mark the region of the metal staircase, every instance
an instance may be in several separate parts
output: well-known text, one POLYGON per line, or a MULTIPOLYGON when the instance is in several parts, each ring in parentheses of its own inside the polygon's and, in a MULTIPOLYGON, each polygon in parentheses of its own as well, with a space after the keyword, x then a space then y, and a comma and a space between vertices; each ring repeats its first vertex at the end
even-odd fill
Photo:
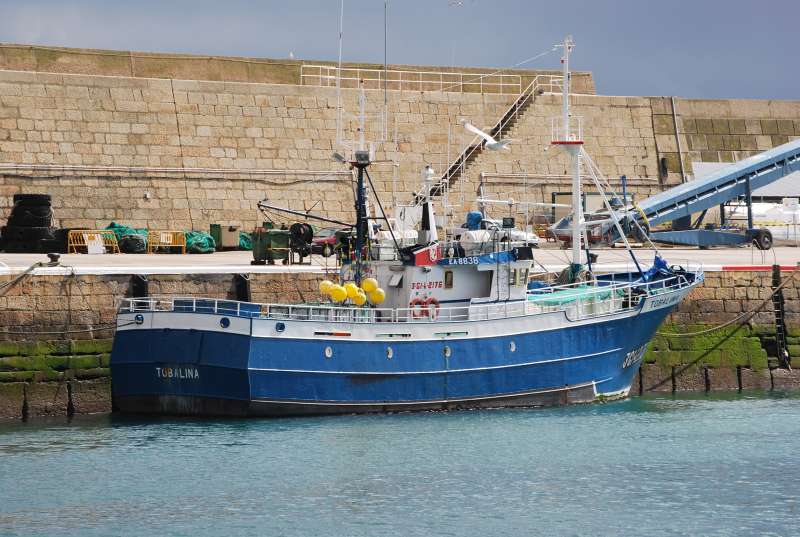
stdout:
MULTIPOLYGON (((503 137, 517 122, 520 116, 534 100, 536 95, 542 94, 546 91, 550 92, 560 90, 562 83, 562 77, 550 75, 537 75, 505 112, 496 124, 489 130, 489 134, 496 139, 503 137)), ((475 136, 468 145, 456 158, 431 189, 431 196, 441 195, 446 188, 450 188, 460 178, 466 167, 480 155, 484 148, 486 142, 479 136, 475 136)), ((423 188, 414 197, 414 205, 419 204, 426 196, 423 188)))

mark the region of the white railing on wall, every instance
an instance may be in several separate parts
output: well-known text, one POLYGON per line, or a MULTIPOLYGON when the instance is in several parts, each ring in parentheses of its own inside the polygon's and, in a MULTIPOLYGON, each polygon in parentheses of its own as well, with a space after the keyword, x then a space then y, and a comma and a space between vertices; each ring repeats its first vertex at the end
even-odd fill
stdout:
MULTIPOLYGON (((362 82, 365 89, 379 89, 417 91, 445 91, 479 93, 520 94, 523 88, 522 76, 515 74, 430 71, 368 69, 363 68, 341 68, 340 86, 344 88, 357 88, 362 82)), ((337 67, 328 65, 311 65, 303 64, 301 68, 301 84, 306 85, 332 87, 337 85, 337 67)))

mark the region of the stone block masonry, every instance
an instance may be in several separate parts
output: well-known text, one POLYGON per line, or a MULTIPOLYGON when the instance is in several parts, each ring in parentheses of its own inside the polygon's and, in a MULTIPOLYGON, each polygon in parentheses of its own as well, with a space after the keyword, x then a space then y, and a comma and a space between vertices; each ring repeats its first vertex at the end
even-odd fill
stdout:
MULTIPOLYGON (((552 203, 552 193, 571 192, 571 171, 566 153, 550 144, 552 136, 551 119, 561 114, 561 97, 557 95, 538 95, 506 136, 514 141, 505 152, 484 151, 465 169, 463 190, 469 193, 475 192, 482 181, 486 197, 543 203, 552 203)), ((612 185, 621 194, 619 177, 625 175, 628 179, 628 192, 641 200, 661 190, 664 183, 658 180, 658 154, 654 134, 651 104, 649 98, 617 97, 579 95, 572 97, 573 116, 580 118, 586 150, 612 185)), ((597 191, 587 174, 583 181, 588 192, 597 191)), ((460 185, 454 191, 463 189, 460 185)))
MULTIPOLYGON (((8 215, 13 194, 20 192, 49 192, 54 195, 56 224, 65 227, 105 227, 111 220, 149 228, 207 229, 210 222, 251 227, 263 220, 255 205, 263 197, 296 210, 314 209, 337 219, 352 219, 350 179, 332 173, 342 169, 330 159, 333 150, 341 150, 339 141, 357 139, 358 90, 346 89, 341 93, 346 114, 340 137, 337 132, 337 90, 301 76, 303 62, 149 54, 0 45, 0 221, 8 215)), ((574 114, 582 118, 588 151, 617 190, 620 176, 627 175, 631 192, 638 200, 681 181, 680 171, 692 175, 691 161, 732 161, 800 136, 800 102, 687 100, 666 98, 597 96, 590 73, 575 73, 574 114)), ((463 117, 482 128, 494 125, 513 101, 515 94, 390 90, 388 94, 388 133, 393 142, 381 145, 375 158, 399 162, 396 178, 391 164, 378 162, 371 170, 375 186, 386 203, 395 187, 402 202, 419 189, 419 172, 427 163, 442 172, 473 139, 458 122, 463 117)), ((484 152, 471 163, 454 190, 465 193, 458 212, 471 207, 476 185, 483 177, 491 187, 486 194, 511 195, 517 199, 550 202, 552 193, 568 190, 564 157, 550 147, 550 118, 560 113, 559 95, 538 95, 506 136, 515 139, 510 152, 484 152)), ((384 91, 367 90, 368 140, 382 137, 378 117, 382 109, 384 91)), ((420 73, 437 69, 394 65, 398 69, 420 73)), ((541 71, 515 71, 525 83, 541 71)), ((465 74, 486 70, 459 67, 465 74)), ((348 69, 377 67, 353 63, 348 69)))
POLYGON ((679 154, 683 161, 683 171, 689 176, 693 175, 692 162, 734 162, 796 139, 800 134, 800 103, 795 101, 674 99, 674 110, 671 98, 651 98, 655 136, 659 154, 666 158, 670 178, 681 172, 679 154))
MULTIPOLYGON (((775 319, 772 303, 768 301, 756 314, 746 321, 736 322, 722 329, 692 337, 682 337, 676 334, 703 332, 710 328, 732 321, 753 310, 771 296, 771 272, 767 270, 706 272, 704 284, 692 291, 659 329, 647 352, 638 382, 639 393, 702 390, 771 389, 800 389, 800 374, 773 368, 778 364, 775 319)), ((790 355, 796 364, 800 356, 800 275, 787 283, 783 290, 785 302, 785 318, 788 331, 787 341, 790 355)), ((790 278, 793 272, 784 271, 782 275, 783 280, 790 278)))
MULTIPOLYGON (((352 215, 350 181, 331 182, 329 177, 342 169, 331 160, 337 137, 336 89, 302 86, 90 76, 8 71, 0 72, 0 219, 8 215, 13 194, 20 192, 49 192, 54 195, 55 216, 62 227, 105 227, 110 220, 156 228, 204 228, 215 222, 252 226, 263 220, 254 205, 266 193, 272 201, 303 211, 312 207, 336 219, 352 215), (57 166, 37 170, 34 165, 57 166), (269 170, 270 182, 262 175, 269 170)), ((425 164, 446 162, 448 126, 461 129, 458 119, 467 115, 479 124, 493 123, 514 99, 509 95, 452 93, 390 92, 391 133, 396 134, 396 143, 384 145, 375 158, 400 162, 397 190, 405 194, 419 189, 419 173, 425 164)), ((381 131, 375 118, 383 105, 383 92, 368 91, 369 136, 376 139, 381 131)), ((376 164, 372 171, 376 188, 385 195, 394 183, 390 164, 376 164)), ((357 110, 358 90, 343 90, 343 105, 349 114, 357 110)), ((342 140, 357 139, 357 123, 350 115, 342 127, 342 140)))
MULTIPOLYGON (((128 77, 303 85, 335 85, 331 80, 319 76, 329 76, 329 69, 337 66, 336 62, 238 57, 200 56, 196 55, 36 46, 12 44, 0 44, 0 69, 7 70, 128 77)), ((412 65, 388 65, 390 81, 398 80, 400 70, 405 75, 407 84, 422 81, 421 87, 441 87, 441 80, 460 82, 459 89, 463 91, 507 92, 509 88, 501 88, 496 85, 497 77, 486 77, 486 86, 475 82, 476 76, 499 72, 494 68, 426 66, 412 65)), ((374 79, 375 73, 384 69, 384 65, 359 62, 344 62, 342 78, 347 85, 354 78, 360 78, 368 83, 374 79)), ((591 72, 574 72, 572 84, 578 94, 594 94, 595 88, 591 72)), ((537 75, 560 74, 560 71, 515 69, 500 71, 505 76, 514 75, 519 77, 524 87, 537 75)), ((390 82, 390 90, 397 82, 390 82)))
POLYGON ((208 229, 208 224, 237 225, 250 230, 266 219, 256 206, 259 200, 268 199, 273 203, 295 210, 307 210, 314 207, 334 218, 350 220, 352 214, 351 173, 339 170, 328 172, 284 172, 276 174, 205 174, 145 173, 138 175, 126 172, 102 176, 76 171, 63 172, 56 178, 29 174, 0 175, 0 191, 8 194, 0 198, 0 214, 9 212, 14 194, 18 192, 46 192, 53 196, 54 226, 91 229, 105 228, 112 220, 135 227, 155 229, 208 229))

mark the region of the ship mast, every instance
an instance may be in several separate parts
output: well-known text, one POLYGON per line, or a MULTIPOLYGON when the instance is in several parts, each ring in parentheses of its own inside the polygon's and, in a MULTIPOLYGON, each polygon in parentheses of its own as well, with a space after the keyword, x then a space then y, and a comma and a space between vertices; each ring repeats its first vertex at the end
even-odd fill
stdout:
POLYGON ((581 253, 581 239, 583 223, 583 212, 581 186, 581 175, 580 154, 583 143, 580 121, 572 121, 569 100, 571 77, 569 66, 569 57, 574 45, 571 36, 567 36, 562 44, 555 46, 563 48, 563 54, 561 59, 563 76, 562 81, 562 115, 559 121, 554 119, 552 131, 552 144, 562 146, 569 155, 572 173, 572 263, 576 268, 582 264, 581 253))
POLYGON ((359 99, 359 125, 358 129, 359 135, 358 149, 354 153, 354 159, 350 162, 351 166, 357 169, 357 178, 355 202, 356 222, 356 242, 355 246, 356 252, 354 280, 358 286, 361 282, 364 262, 364 250, 369 233, 368 228, 368 219, 366 203, 366 189, 364 181, 365 170, 371 163, 370 153, 367 149, 365 140, 366 120, 365 108, 366 104, 366 97, 362 81, 359 99))

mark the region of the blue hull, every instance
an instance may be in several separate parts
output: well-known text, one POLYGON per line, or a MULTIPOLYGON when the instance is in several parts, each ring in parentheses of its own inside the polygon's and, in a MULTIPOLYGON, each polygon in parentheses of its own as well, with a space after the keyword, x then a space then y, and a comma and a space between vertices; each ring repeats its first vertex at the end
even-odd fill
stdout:
MULTIPOLYGON (((115 403, 121 411, 149 413, 193 415, 293 415, 513 406, 534 406, 593 401, 600 397, 626 396, 649 341, 671 307, 643 313, 554 329, 490 337, 414 341, 395 339, 388 341, 348 341, 343 338, 295 339, 288 337, 260 337, 214 330, 178 329, 143 329, 117 331, 111 360, 115 403)), ((169 313, 174 316, 196 316, 196 313, 169 313)))

